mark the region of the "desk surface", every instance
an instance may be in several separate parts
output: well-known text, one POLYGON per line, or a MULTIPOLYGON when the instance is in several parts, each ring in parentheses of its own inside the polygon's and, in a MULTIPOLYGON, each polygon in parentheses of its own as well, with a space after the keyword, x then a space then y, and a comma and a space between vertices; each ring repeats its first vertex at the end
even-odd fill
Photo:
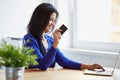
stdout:
MULTIPOLYGON (((35 69, 29 70, 25 70, 24 76, 24 80, 120 80, 120 70, 116 70, 114 75, 112 77, 102 76, 87 75, 85 75, 84 76, 83 71, 79 70, 75 70, 67 69, 60 68, 58 69, 50 68, 46 71, 42 71, 35 69)), ((0 70, 0 80, 5 80, 5 74, 3 70, 0 70)))

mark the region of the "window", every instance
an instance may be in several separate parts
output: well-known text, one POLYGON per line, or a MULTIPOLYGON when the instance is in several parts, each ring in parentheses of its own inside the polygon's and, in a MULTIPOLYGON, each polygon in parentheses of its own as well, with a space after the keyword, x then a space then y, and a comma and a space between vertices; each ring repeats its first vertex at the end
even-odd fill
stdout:
POLYGON ((110 26, 111 21, 110 23, 111 19, 111 0, 78 0, 77 5, 77 9, 78 13, 77 14, 78 18, 77 16, 78 23, 77 23, 79 27, 78 28, 77 30, 78 34, 78 40, 87 41, 105 42, 109 41, 111 40, 109 36, 110 34, 110 30, 111 26, 110 28, 111 24, 110 26))
MULTIPOLYGON (((108 51, 119 51, 120 49, 120 26, 115 26, 115 21, 116 20, 114 16, 115 16, 115 9, 112 8, 116 6, 114 5, 114 0, 113 1, 111 0, 76 0, 75 3, 74 7, 76 14, 73 16, 75 17, 74 21, 76 25, 73 27, 77 26, 73 35, 74 39, 73 42, 73 46, 74 48, 87 49, 101 50, 108 51), (115 19, 114 21, 113 18, 115 19)), ((118 3, 117 1, 116 3, 118 3)))

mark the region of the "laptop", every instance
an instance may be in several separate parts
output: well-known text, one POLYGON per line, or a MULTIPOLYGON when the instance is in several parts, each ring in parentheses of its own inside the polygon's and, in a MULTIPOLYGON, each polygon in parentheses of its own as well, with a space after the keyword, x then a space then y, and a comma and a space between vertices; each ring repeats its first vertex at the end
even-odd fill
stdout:
POLYGON ((92 75, 105 76, 112 76, 114 72, 116 67, 117 67, 118 61, 119 63, 120 51, 119 54, 117 56, 114 67, 113 69, 109 68, 105 68, 105 71, 104 71, 100 69, 90 70, 86 69, 84 72, 85 75, 92 75))

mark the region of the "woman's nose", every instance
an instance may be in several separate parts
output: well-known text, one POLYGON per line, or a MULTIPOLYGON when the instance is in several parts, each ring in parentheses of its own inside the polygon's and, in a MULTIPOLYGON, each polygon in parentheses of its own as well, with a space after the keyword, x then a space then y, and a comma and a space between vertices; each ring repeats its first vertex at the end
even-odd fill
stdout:
POLYGON ((50 24, 55 25, 55 21, 51 21, 53 22, 50 24))
POLYGON ((55 22, 53 22, 53 25, 55 25, 55 22))

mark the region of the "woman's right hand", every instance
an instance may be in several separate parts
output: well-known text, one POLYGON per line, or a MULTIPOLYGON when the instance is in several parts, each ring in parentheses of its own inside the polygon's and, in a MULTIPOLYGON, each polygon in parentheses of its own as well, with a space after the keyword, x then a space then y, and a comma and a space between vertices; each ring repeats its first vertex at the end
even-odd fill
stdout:
POLYGON ((59 43, 60 38, 61 40, 61 32, 60 34, 61 30, 62 29, 56 29, 53 33, 54 40, 53 47, 56 48, 57 48, 57 47, 59 43))

